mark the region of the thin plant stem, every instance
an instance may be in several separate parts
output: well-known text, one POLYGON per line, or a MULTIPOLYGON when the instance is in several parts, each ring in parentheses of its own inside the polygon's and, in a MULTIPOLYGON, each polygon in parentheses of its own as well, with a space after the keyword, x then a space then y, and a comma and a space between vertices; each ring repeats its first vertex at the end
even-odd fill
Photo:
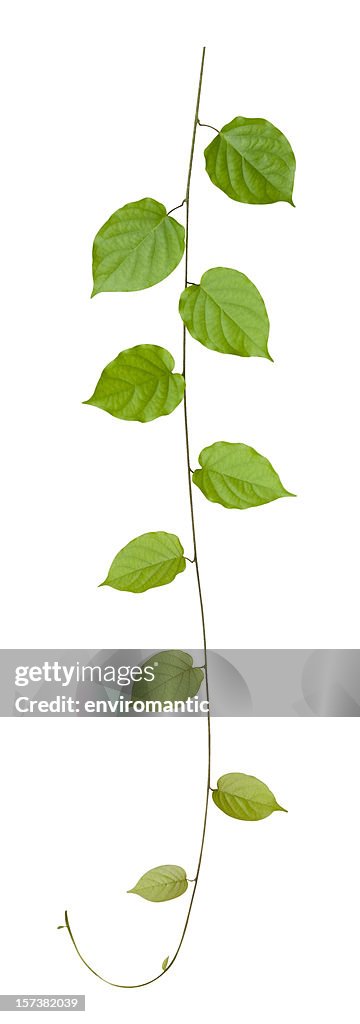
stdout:
MULTIPOLYGON (((208 749, 206 790, 203 825, 199 855, 192 894, 184 927, 176 953, 168 966, 172 965, 177 957, 183 942, 189 921, 196 892, 203 854, 207 821, 209 801, 211 772, 211 721, 208 670, 207 645, 205 617, 198 557, 192 487, 190 457, 187 396, 186 385, 183 400, 188 486, 194 557, 202 627, 204 658, 204 669, 206 696, 208 705, 207 718, 207 745, 208 749)), ((189 257, 190 192, 192 169, 197 128, 199 123, 199 111, 203 74, 206 48, 203 47, 199 81, 191 147, 186 192, 186 238, 185 261, 185 288, 189 283, 188 275, 189 257)), ((186 347, 187 333, 185 323, 183 329, 183 376, 186 383, 186 347)))
MULTIPOLYGON (((200 847, 195 878, 191 880, 194 884, 186 918, 180 940, 174 955, 168 964, 165 970, 145 982, 129 985, 114 982, 107 979, 89 965, 79 950, 70 926, 68 911, 65 911, 65 926, 77 954, 82 962, 90 971, 95 976, 110 986, 125 989, 134 989, 144 987, 153 983, 165 975, 173 965, 180 951, 188 926, 197 887, 202 860, 205 838, 209 803, 211 770, 211 720, 209 690, 207 646, 204 608, 197 550, 196 534, 191 477, 189 437, 186 389, 184 395, 184 420, 187 473, 194 559, 192 560, 195 565, 202 628, 204 659, 204 673, 207 702, 208 706, 207 717, 207 772, 205 805, 200 847)), ((189 249, 189 228, 190 188, 197 127, 199 123, 198 119, 206 48, 203 47, 192 137, 185 198, 181 206, 186 204, 186 234, 185 257, 185 288, 189 284, 188 277, 189 249)), ((187 334, 185 324, 183 330, 183 376, 186 381, 186 338, 187 334)))

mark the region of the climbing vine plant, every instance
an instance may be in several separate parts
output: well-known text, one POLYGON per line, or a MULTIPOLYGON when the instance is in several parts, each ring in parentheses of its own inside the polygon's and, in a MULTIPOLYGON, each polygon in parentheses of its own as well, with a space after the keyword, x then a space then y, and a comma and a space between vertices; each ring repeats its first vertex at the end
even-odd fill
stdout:
POLYGON ((186 558, 180 539, 167 531, 149 532, 131 540, 115 555, 103 584, 121 591, 137 593, 168 584, 192 562, 195 570, 203 632, 204 666, 195 668, 190 654, 180 651, 160 651, 153 680, 134 683, 132 699, 170 701, 195 697, 204 679, 207 700, 208 762, 203 826, 195 878, 189 879, 183 866, 167 864, 147 870, 129 892, 156 903, 180 897, 192 886, 191 897, 177 949, 172 956, 166 956, 157 975, 136 985, 128 985, 103 978, 83 957, 74 938, 67 910, 64 926, 80 959, 96 977, 118 988, 136 988, 149 985, 169 971, 178 956, 188 926, 201 868, 210 797, 222 813, 243 821, 261 821, 276 811, 283 811, 268 786, 253 776, 233 772, 220 777, 214 790, 211 786, 211 721, 206 630, 197 545, 192 487, 197 486, 208 500, 239 511, 290 496, 269 460, 247 444, 218 441, 199 452, 199 468, 191 470, 186 391, 186 363, 187 333, 210 350, 242 357, 256 356, 272 360, 268 350, 269 321, 265 303, 254 283, 238 269, 217 267, 206 270, 197 285, 188 281, 189 255, 190 191, 197 127, 211 128, 216 134, 205 150, 206 171, 214 185, 235 201, 255 205, 271 204, 282 201, 294 206, 292 196, 296 161, 290 143, 277 127, 265 119, 237 116, 220 130, 201 124, 199 114, 205 55, 203 47, 184 200, 171 211, 155 199, 146 198, 128 204, 116 211, 98 231, 93 244, 93 295, 108 291, 125 292, 150 288, 166 278, 178 266, 185 252, 185 286, 178 305, 183 325, 183 373, 174 373, 173 355, 158 345, 143 344, 120 352, 104 369, 88 403, 120 419, 146 422, 171 414, 178 404, 183 403, 189 499, 194 558, 186 558), (170 214, 185 206, 185 228, 170 214))

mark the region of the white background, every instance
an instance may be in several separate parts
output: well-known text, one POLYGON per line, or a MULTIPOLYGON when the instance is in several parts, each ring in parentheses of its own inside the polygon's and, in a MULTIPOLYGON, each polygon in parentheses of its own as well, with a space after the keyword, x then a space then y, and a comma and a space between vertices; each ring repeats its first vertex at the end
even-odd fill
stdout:
POLYGON ((16 3, 7 6, 8 27, 3 42, 7 174, 2 192, 5 208, 1 249, 6 316, 3 339, 2 431, 6 480, 2 585, 5 608, 2 616, 3 646, 199 646, 198 608, 191 566, 170 586, 137 597, 98 587, 117 551, 132 537, 152 529, 177 533, 191 557, 182 410, 147 425, 121 422, 80 402, 89 397, 104 366, 123 348, 148 341, 169 347, 181 369, 181 322, 176 307, 183 285, 184 265, 160 285, 140 293, 100 295, 91 300, 91 241, 104 220, 123 203, 151 195, 171 208, 183 199, 202 42, 208 44, 200 118, 219 127, 238 114, 267 116, 287 134, 298 157, 294 210, 287 203, 257 208, 233 202, 213 186, 204 171, 202 149, 214 136, 208 129, 199 129, 193 180, 189 275, 195 282, 210 266, 225 265, 244 271, 263 293, 271 321, 270 350, 275 362, 220 355, 189 339, 188 384, 193 469, 201 449, 217 440, 241 441, 253 446, 272 461, 286 487, 299 496, 242 513, 211 504, 194 488, 210 646, 223 647, 355 647, 359 613, 352 583, 358 576, 358 386, 359 376, 357 232, 357 44, 352 5, 314 4, 222 3, 212 15, 210 4, 145 5, 102 2, 16 3))
MULTIPOLYGON (((209 641, 213 647, 357 647, 358 611, 354 582, 358 577, 358 400, 359 362, 357 290, 357 40, 354 5, 325 3, 197 3, 27 2, 6 3, 2 48, 3 143, 7 163, 2 193, 3 376, 1 405, 3 466, 2 647, 188 647, 200 645, 199 618, 191 566, 170 586, 137 597, 97 588, 117 550, 140 532, 162 529, 178 533, 191 557, 181 406, 172 416, 147 425, 123 423, 80 403, 90 395, 104 365, 124 347, 149 341, 169 347, 181 368, 181 326, 176 304, 183 285, 183 264, 167 281, 143 293, 98 296, 90 302, 92 239, 99 227, 117 207, 150 194, 170 208, 183 199, 201 47, 208 44, 200 118, 219 127, 238 114, 268 117, 289 137, 297 157, 295 210, 284 204, 255 208, 234 203, 211 185, 203 169, 202 150, 214 135, 199 129, 192 192, 190 278, 196 281, 212 265, 232 266, 246 273, 263 293, 271 321, 270 350, 276 363, 220 356, 189 340, 188 381, 193 469, 200 449, 216 440, 244 441, 267 456, 296 497, 240 514, 209 503, 196 490, 195 501, 209 641)), ((356 720, 216 721, 213 783, 223 771, 244 770, 263 777, 290 811, 253 826, 230 821, 212 807, 205 861, 191 928, 175 970, 153 988, 122 994, 92 979, 74 956, 65 933, 55 931, 67 903, 84 951, 108 974, 132 982, 152 973, 176 944, 187 899, 158 908, 122 894, 148 866, 167 860, 182 863, 192 875, 199 838, 205 752, 204 722, 127 722, 120 735, 107 721, 2 722, 2 822, 8 842, 3 871, 1 989, 87 992, 88 1020, 181 1020, 201 1015, 259 1024, 266 1020, 359 1020, 355 990, 358 895, 356 720)))

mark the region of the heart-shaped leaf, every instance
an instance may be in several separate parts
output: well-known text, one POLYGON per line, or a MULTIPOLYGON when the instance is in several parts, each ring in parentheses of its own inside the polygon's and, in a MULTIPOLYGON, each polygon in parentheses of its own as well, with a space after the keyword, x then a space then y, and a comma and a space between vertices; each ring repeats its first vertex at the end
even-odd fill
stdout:
POLYGON ((219 777, 217 785, 217 789, 212 792, 213 801, 219 809, 231 817, 242 820, 253 821, 264 819, 275 811, 286 811, 277 802, 275 796, 265 784, 255 777, 240 773, 230 773, 219 777))
POLYGON ((170 583, 176 575, 184 571, 186 564, 181 543, 177 536, 170 533, 160 531, 143 534, 129 542, 115 557, 110 567, 108 576, 100 586, 109 586, 117 590, 141 593, 149 589, 170 583))
POLYGON ((181 294, 179 305, 179 312, 190 334, 207 348, 223 353, 246 357, 253 356, 263 357, 271 360, 267 347, 269 332, 269 321, 264 301, 254 284, 243 274, 233 269, 218 267, 209 270, 203 274, 199 285, 188 286, 181 294))
POLYGON ((93 246, 93 277, 94 285, 92 295, 102 292, 134 291, 148 288, 163 280, 177 267, 183 255, 185 242, 184 227, 173 218, 168 216, 164 205, 151 198, 146 198, 126 205, 115 212, 100 229, 95 238, 93 246))
POLYGON ((132 889, 127 891, 136 894, 152 902, 161 902, 170 900, 182 895, 188 889, 188 883, 185 870, 177 865, 161 865, 150 870, 143 875, 132 889))
POLYGON ((226 124, 205 150, 206 169, 211 181, 231 198, 237 201, 249 204, 271 204, 282 200, 293 205, 292 198, 296 161, 290 144, 284 135, 270 122, 261 118, 236 117, 230 123, 226 124))
POLYGON ((202 450, 199 456, 199 461, 202 468, 195 470, 192 477, 193 481, 210 501, 219 503, 226 508, 244 509, 265 504, 278 498, 293 495, 284 488, 279 477, 268 460, 251 447, 240 443, 217 442, 202 450))
POLYGON ((132 690, 132 700, 168 702, 183 701, 193 697, 198 693, 204 674, 201 668, 193 667, 193 659, 189 653, 178 650, 161 651, 142 664, 142 679, 134 682, 132 690), (148 666, 153 669, 154 677, 151 681, 146 681, 145 670, 148 666))
POLYGON ((85 404, 96 406, 120 419, 147 422, 170 413, 177 407, 183 398, 185 383, 182 375, 172 373, 175 364, 172 355, 165 349, 159 346, 145 344, 124 350, 111 362, 104 369, 92 396, 85 404))

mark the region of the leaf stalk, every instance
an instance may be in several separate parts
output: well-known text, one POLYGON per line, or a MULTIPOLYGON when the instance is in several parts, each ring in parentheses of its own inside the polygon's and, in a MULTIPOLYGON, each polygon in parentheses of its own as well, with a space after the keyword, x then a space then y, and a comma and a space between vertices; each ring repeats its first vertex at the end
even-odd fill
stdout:
POLYGON ((198 120, 198 123, 199 127, 205 127, 209 128, 218 134, 220 134, 219 130, 213 126, 209 124, 200 122, 200 120, 198 120))

